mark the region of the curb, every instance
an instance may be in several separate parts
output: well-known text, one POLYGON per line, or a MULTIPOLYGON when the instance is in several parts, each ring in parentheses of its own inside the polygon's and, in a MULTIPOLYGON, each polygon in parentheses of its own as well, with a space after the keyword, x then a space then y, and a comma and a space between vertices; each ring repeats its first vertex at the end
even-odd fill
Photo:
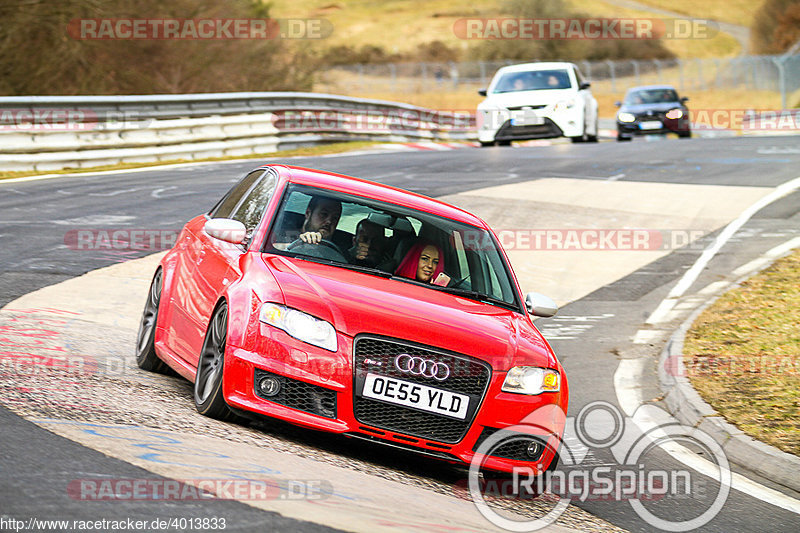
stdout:
POLYGON ((699 315, 710 306, 723 294, 772 264, 777 258, 761 265, 736 281, 727 284, 710 297, 689 316, 671 336, 660 356, 658 370, 658 377, 661 390, 665 393, 664 402, 668 411, 681 423, 698 429, 705 432, 721 445, 728 459, 734 463, 795 491, 800 491, 800 458, 754 439, 726 420, 701 398, 687 377, 683 359, 683 347, 686 334, 699 315))

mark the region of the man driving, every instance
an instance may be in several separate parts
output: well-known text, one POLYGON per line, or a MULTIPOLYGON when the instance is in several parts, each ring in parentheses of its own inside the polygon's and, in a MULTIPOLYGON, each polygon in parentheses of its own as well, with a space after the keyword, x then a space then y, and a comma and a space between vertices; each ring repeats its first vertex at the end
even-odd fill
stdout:
POLYGON ((335 231, 342 213, 342 206, 340 201, 325 197, 319 196, 313 196, 309 202, 305 212, 305 219, 299 237, 303 242, 311 244, 317 244, 322 240, 332 240, 335 231))

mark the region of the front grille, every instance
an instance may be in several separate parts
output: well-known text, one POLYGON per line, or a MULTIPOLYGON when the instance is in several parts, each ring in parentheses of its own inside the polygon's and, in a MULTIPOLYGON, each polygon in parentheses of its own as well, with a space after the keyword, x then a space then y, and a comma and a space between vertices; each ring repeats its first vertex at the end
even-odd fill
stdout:
POLYGON ((526 108, 534 110, 542 109, 547 107, 546 103, 539 105, 532 105, 520 106, 508 107, 507 109, 510 111, 520 111, 526 109, 526 108))
POLYGON ((487 363, 459 355, 448 353, 398 340, 368 336, 360 336, 355 340, 354 369, 354 415, 359 422, 371 426, 425 439, 447 443, 455 443, 461 440, 470 426, 485 393, 491 374, 491 369, 487 363), (464 420, 362 396, 364 382, 368 373, 389 377, 469 396, 469 403, 464 420), (402 372, 395 367, 395 359, 400 353, 444 363, 450 368, 450 375, 441 381, 429 377, 417 376, 402 372))
POLYGON ((510 120, 505 122, 496 133, 495 139, 499 141, 508 140, 520 140, 559 137, 563 135, 563 131, 549 118, 545 117, 542 125, 532 125, 512 126, 510 120))
POLYGON ((265 400, 320 416, 335 419, 337 406, 336 392, 322 387, 269 372, 256 368, 254 375, 254 391, 257 396, 265 400), (281 384, 279 392, 272 396, 264 395, 259 388, 259 380, 268 376, 277 379, 281 384))
POLYGON ((473 447, 473 451, 476 452, 482 443, 488 438, 498 432, 502 435, 501 439, 489 450, 489 455, 496 457, 522 461, 537 461, 540 457, 546 446, 545 442, 540 438, 525 434, 489 427, 485 427, 473 447), (538 445, 538 448, 532 456, 527 453, 528 445, 534 440, 538 445))

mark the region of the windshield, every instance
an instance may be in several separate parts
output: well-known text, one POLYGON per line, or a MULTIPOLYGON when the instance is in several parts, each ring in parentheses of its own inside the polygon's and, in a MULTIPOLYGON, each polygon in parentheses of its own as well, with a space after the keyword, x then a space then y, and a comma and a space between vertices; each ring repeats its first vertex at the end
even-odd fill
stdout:
POLYGON ((569 74, 566 69, 554 69, 550 70, 544 70, 517 72, 510 72, 503 75, 494 88, 493 93, 500 93, 524 91, 556 89, 569 89, 571 85, 569 74))
POLYGON ((644 104, 665 103, 678 102, 679 100, 678 96, 675 90, 671 89, 649 89, 645 90, 639 90, 631 92, 626 95, 624 103, 628 105, 637 105, 644 104))
POLYGON ((520 310, 519 300, 509 269, 495 239, 484 229, 420 211, 384 203, 361 197, 300 185, 289 185, 262 251, 294 256, 391 279, 400 282, 414 283, 435 290, 446 291, 515 310, 520 310))

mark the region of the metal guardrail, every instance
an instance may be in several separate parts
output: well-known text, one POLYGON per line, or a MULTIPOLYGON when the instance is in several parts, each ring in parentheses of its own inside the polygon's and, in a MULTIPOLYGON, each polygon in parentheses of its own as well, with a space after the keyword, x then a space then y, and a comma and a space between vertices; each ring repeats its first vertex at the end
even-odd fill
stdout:
POLYGON ((41 96, 0 98, 0 170, 50 170, 70 167, 81 168, 123 162, 139 162, 267 153, 287 148, 350 140, 375 140, 397 142, 420 140, 471 140, 475 138, 475 118, 471 114, 432 110, 395 102, 312 93, 243 92, 178 95, 96 96, 41 96))

